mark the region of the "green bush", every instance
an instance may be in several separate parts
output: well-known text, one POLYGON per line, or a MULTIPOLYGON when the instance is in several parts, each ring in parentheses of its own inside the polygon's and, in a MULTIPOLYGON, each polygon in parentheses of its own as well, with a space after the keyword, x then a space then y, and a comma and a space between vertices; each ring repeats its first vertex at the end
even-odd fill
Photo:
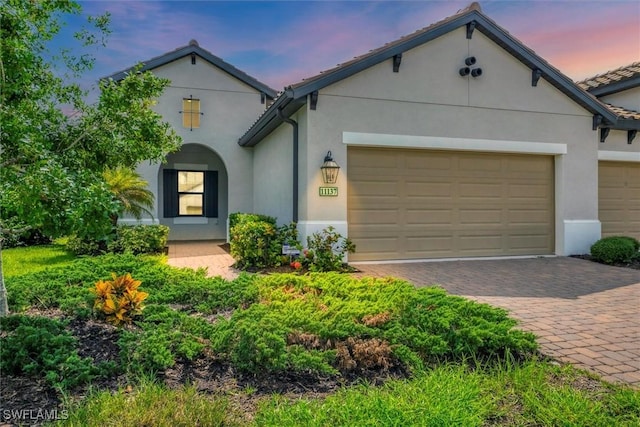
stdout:
POLYGON ((191 316, 185 313, 177 311, 163 305, 149 305, 146 310, 144 321, 137 323, 141 330, 133 330, 125 331, 118 343, 121 349, 121 358, 124 365, 133 373, 153 372, 163 370, 174 365, 177 359, 181 358, 192 360, 202 354, 213 333, 213 326, 203 318, 191 316))
POLYGON ((87 255, 94 256, 106 253, 119 253, 130 252, 134 254, 153 254, 163 252, 168 240, 169 228, 163 225, 139 225, 131 226, 123 225, 116 228, 115 234, 108 239, 99 240, 74 236, 69 237, 67 244, 67 249, 76 255, 87 255))
POLYGON ((52 240, 49 236, 45 236, 40 230, 32 228, 15 216, 10 218, 0 220, 0 230, 2 230, 2 234, 0 236, 2 247, 4 249, 22 246, 30 246, 51 244, 52 240))
POLYGON ((239 223, 247 221, 248 222, 253 222, 260 221, 267 222, 275 226, 276 226, 277 222, 276 218, 267 215, 250 213, 245 213, 238 212, 229 214, 229 228, 230 230, 239 223))
POLYGON ((30 317, 19 315, 0 318, 3 335, 0 339, 0 370, 4 376, 9 373, 43 377, 53 386, 65 389, 90 382, 95 378, 112 373, 116 366, 114 362, 102 362, 94 366, 92 358, 82 358, 78 355, 77 341, 65 328, 66 324, 60 321, 41 317, 30 317))
POLYGON ((343 260, 346 253, 351 253, 355 252, 355 245, 347 238, 345 238, 340 234, 331 226, 318 233, 313 233, 312 236, 307 237, 307 243, 308 249, 303 252, 302 261, 302 265, 312 271, 317 272, 340 271, 344 269, 344 264, 343 260))
POLYGON ((631 237, 623 236, 610 236, 599 240, 591 246, 591 256, 597 261, 607 264, 611 264, 622 263, 630 261, 633 257, 638 255, 638 251, 640 248, 640 243, 638 240, 631 237))
POLYGON ((119 253, 130 252, 134 254, 147 254, 162 253, 168 241, 169 227, 162 225, 137 225, 133 226, 118 226, 115 240, 107 245, 108 252, 119 253))
POLYGON ((233 363, 239 371, 252 372, 295 370, 329 373, 359 371, 370 369, 388 369, 394 366, 410 369, 422 368, 424 364, 445 360, 459 360, 468 357, 489 358, 511 353, 526 353, 536 349, 534 335, 515 329, 516 321, 508 317, 506 311, 459 297, 449 295, 441 288, 427 288, 415 289, 409 282, 393 279, 355 279, 349 276, 335 273, 321 274, 314 273, 302 276, 289 274, 260 276, 255 283, 259 290, 259 302, 235 311, 230 319, 220 319, 215 323, 212 338, 212 346, 215 352, 233 363))
POLYGON ((102 254, 106 252, 107 246, 106 241, 100 241, 92 239, 84 238, 74 235, 67 238, 66 248, 68 251, 78 256, 86 255, 89 256, 94 256, 102 254))
POLYGON ((236 267, 241 269, 275 267, 289 261, 281 253, 283 244, 297 245, 297 229, 295 222, 278 228, 274 218, 262 215, 250 214, 233 214, 233 220, 230 220, 230 227, 231 255, 236 259, 236 267))

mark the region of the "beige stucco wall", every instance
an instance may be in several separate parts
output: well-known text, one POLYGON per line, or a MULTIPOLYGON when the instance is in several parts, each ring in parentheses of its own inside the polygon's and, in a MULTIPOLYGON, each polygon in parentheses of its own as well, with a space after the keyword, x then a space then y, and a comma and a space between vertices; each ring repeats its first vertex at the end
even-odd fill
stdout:
MULTIPOLYGON (((218 164, 220 168, 225 167, 228 180, 225 185, 229 188, 219 192, 229 200, 226 211, 220 211, 219 224, 212 233, 198 233, 203 228, 198 225, 176 225, 172 219, 163 220, 162 215, 162 206, 156 202, 155 217, 172 228, 170 238, 178 240, 198 238, 202 239, 215 238, 225 238, 227 213, 239 211, 250 212, 253 207, 253 164, 252 151, 239 146, 236 141, 249 127, 266 107, 261 101, 259 92, 197 56, 196 65, 191 64, 191 58, 188 56, 152 70, 154 74, 171 80, 171 84, 165 91, 154 108, 165 120, 169 122, 183 139, 183 144, 192 144, 209 147, 218 159, 210 165, 218 164), (191 130, 182 127, 182 117, 179 112, 182 108, 182 99, 191 97, 201 100, 201 128, 191 130)), ((161 194, 161 184, 159 178, 160 164, 144 164, 137 169, 149 183, 152 190, 161 194)), ((220 206, 227 205, 227 201, 219 200, 220 206)), ((219 185, 224 185, 221 179, 219 185)))
POLYGON ((556 155, 556 218, 557 252, 566 252, 571 227, 578 223, 589 228, 589 240, 599 233, 597 205, 597 165, 598 133, 591 130, 592 114, 580 107, 542 78, 536 87, 531 87, 531 71, 476 30, 472 40, 467 40, 463 27, 424 45, 404 53, 399 73, 393 73, 390 59, 320 91, 316 110, 312 112, 307 104, 307 134, 306 153, 301 170, 309 184, 302 220, 312 223, 347 223, 346 195, 348 172, 347 145, 343 143, 343 132, 352 132, 456 138, 562 144, 566 146, 566 154, 556 155), (319 197, 316 189, 322 184, 319 167, 327 150, 331 150, 334 158, 342 168, 338 179, 339 196, 335 198, 319 197), (459 76, 458 71, 469 54, 475 56, 484 73, 477 78, 459 76))
POLYGON ((631 89, 605 96, 601 97, 600 100, 606 103, 632 110, 636 111, 640 111, 640 87, 636 87, 631 89))
POLYGON ((253 200, 253 212, 269 215, 275 217, 281 225, 292 221, 293 179, 292 167, 293 159, 293 127, 286 123, 273 132, 259 144, 253 148, 254 152, 253 167, 254 171, 253 176, 254 195, 253 200))
MULTIPOLYGON (((629 153, 640 153, 640 136, 636 136, 631 145, 627 143, 627 131, 621 131, 611 130, 604 143, 599 144, 599 151, 611 151, 629 153)), ((625 91, 620 92, 600 98, 601 101, 617 106, 636 111, 640 111, 640 87, 636 87, 625 91)), ((633 155, 627 158, 631 159, 633 155)))

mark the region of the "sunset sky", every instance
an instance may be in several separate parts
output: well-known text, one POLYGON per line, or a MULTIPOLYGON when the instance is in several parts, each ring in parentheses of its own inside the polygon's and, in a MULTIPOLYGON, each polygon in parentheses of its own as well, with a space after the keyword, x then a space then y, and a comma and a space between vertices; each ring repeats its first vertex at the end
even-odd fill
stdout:
MULTIPOLYGON (((97 59, 95 70, 87 77, 86 84, 151 58, 188 44, 190 39, 196 39, 200 46, 277 90, 327 69, 453 14, 469 5, 471 1, 357 1, 140 1, 79 1, 83 9, 83 15, 95 15, 109 11, 112 17, 111 30, 106 48, 93 52, 97 59)), ((640 60, 640 0, 508 0, 486 1, 480 1, 483 12, 537 53, 575 81, 640 60)), ((81 18, 67 20, 67 25, 58 43, 65 47, 73 31, 79 29, 81 18)))

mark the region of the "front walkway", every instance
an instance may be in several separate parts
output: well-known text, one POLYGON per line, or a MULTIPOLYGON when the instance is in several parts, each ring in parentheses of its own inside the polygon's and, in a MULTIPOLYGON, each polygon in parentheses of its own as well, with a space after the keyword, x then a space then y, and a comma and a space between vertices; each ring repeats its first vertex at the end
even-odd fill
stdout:
POLYGON ((177 267, 186 267, 195 269, 200 268, 206 268, 208 277, 220 276, 228 280, 233 280, 238 276, 239 271, 231 267, 236 261, 223 249, 224 241, 212 241, 169 241, 168 264, 177 267))
MULTIPOLYGON (((557 359, 597 373, 607 381, 627 383, 640 388, 640 271, 607 266, 578 259, 562 257, 469 261, 449 261, 381 264, 354 264, 361 272, 354 276, 393 277, 403 278, 419 286, 441 285, 448 292, 507 309, 513 317, 519 320, 523 329, 533 332, 538 336, 542 352, 557 359)), ((235 260, 220 246, 225 242, 169 242, 169 264, 179 267, 207 267, 209 276, 221 276, 231 281, 240 273, 231 267, 235 260)))

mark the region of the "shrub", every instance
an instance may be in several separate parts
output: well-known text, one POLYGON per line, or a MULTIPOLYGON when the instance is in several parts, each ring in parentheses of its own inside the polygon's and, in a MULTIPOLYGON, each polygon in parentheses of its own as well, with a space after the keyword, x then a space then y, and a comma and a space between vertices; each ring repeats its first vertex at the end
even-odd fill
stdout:
POLYGON ((44 235, 41 230, 31 228, 22 221, 16 217, 12 217, 1 221, 0 228, 3 232, 0 236, 2 247, 4 249, 22 246, 30 246, 51 244, 52 240, 49 236, 44 235))
POLYGON ((81 358, 78 353, 77 346, 77 341, 65 328, 66 324, 60 321, 41 317, 30 317, 19 315, 0 318, 0 323, 3 334, 0 338, 0 370, 5 375, 9 373, 43 377, 53 386, 65 389, 89 382, 97 377, 111 373, 115 370, 115 364, 111 362, 102 362, 94 366, 92 358, 81 358))
POLYGON ((295 223, 278 227, 274 218, 262 215, 250 214, 234 214, 233 221, 229 221, 235 225, 230 226, 231 246, 231 254, 236 260, 236 267, 241 269, 274 267, 282 264, 288 260, 281 255, 282 244, 297 245, 297 228, 295 223))
POLYGON ((229 214, 229 230, 239 223, 244 222, 253 222, 260 221, 267 222, 275 226, 277 223, 276 218, 269 216, 261 214, 245 213, 237 212, 229 214))
POLYGON ((87 255, 94 256, 106 253, 120 253, 129 252, 135 254, 153 254, 163 252, 168 240, 169 228, 163 225, 139 225, 131 226, 123 225, 116 228, 115 234, 106 239, 83 238, 76 236, 69 237, 67 244, 67 249, 76 255, 87 255))
POLYGON ((144 321, 138 323, 141 329, 137 330, 125 331, 118 343, 121 349, 121 357, 128 369, 133 372, 145 372, 162 370, 174 365, 177 359, 181 358, 192 360, 201 355, 213 334, 213 326, 206 320, 200 317, 189 316, 188 314, 174 310, 166 306, 150 305, 146 313, 144 321))
POLYGON ((94 304, 94 310, 105 315, 107 321, 117 326, 127 323, 131 323, 134 317, 140 316, 144 308, 143 301, 148 297, 148 293, 137 290, 141 282, 132 278, 130 274, 118 276, 114 273, 111 281, 105 281, 101 280, 96 283, 92 292, 96 294, 96 298, 94 304))
POLYGON ((311 271, 317 272, 340 271, 344 269, 344 265, 343 260, 346 253, 351 253, 355 252, 355 245, 347 238, 345 238, 340 234, 331 226, 330 226, 318 233, 313 233, 312 236, 307 237, 307 241, 308 249, 303 252, 302 263, 306 267, 311 271))
POLYGON ((260 276, 255 283, 259 290, 260 300, 245 309, 236 310, 229 319, 219 319, 214 325, 211 344, 215 353, 230 361, 238 370, 252 373, 289 370, 331 373, 368 370, 413 369, 423 368, 424 364, 445 360, 462 360, 468 357, 485 358, 500 356, 510 352, 525 353, 537 349, 533 334, 513 329, 517 322, 507 317, 507 311, 448 294, 440 288, 415 289, 410 283, 401 280, 364 278, 360 280, 336 273, 320 274, 313 273, 302 276, 290 274, 260 276))
POLYGON ((607 264, 614 264, 627 262, 637 255, 640 248, 640 244, 637 239, 631 237, 621 236, 610 236, 599 240, 591 246, 591 256, 597 261, 607 264))
POLYGON ((115 240, 107 246, 109 252, 117 253, 130 252, 134 254, 146 254, 161 253, 167 244, 169 231, 169 227, 162 225, 137 225, 133 226, 118 226, 115 240))
POLYGON ((94 239, 82 238, 78 236, 74 235, 67 238, 66 249, 72 253, 78 256, 86 255, 90 256, 94 256, 102 254, 106 252, 107 245, 105 241, 99 241, 94 239))

